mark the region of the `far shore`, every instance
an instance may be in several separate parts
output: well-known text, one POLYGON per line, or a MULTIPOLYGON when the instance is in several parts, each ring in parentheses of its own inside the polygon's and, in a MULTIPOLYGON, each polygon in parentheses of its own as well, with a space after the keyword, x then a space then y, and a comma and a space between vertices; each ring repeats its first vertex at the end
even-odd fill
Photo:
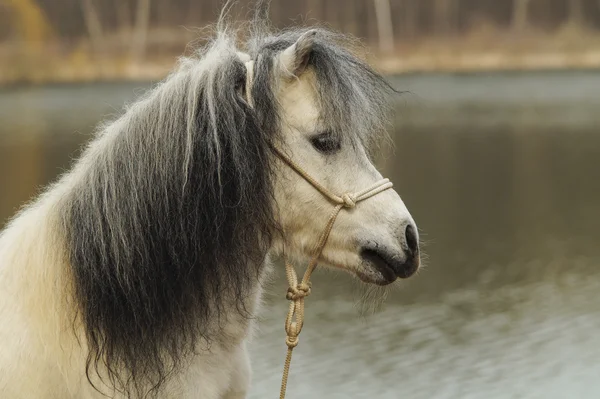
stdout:
MULTIPOLYGON (((405 57, 398 56, 381 58, 372 62, 376 69, 387 75, 395 75, 415 73, 454 73, 553 70, 580 70, 600 69, 600 50, 573 54, 545 53, 516 56, 500 52, 451 54, 441 55, 424 54, 405 57)), ((0 66, 0 85, 103 82, 118 81, 156 81, 164 78, 176 63, 165 60, 161 62, 150 62, 139 64, 130 63, 92 62, 78 65, 66 64, 54 67, 39 67, 23 73, 22 71, 11 71, 0 66)))
MULTIPOLYGON (((438 39, 409 44, 398 43, 394 52, 390 54, 379 54, 371 47, 372 54, 367 55, 369 62, 380 72, 387 75, 396 75, 414 73, 450 73, 563 70, 587 70, 600 69, 600 36, 567 31, 554 37, 495 35, 487 33, 445 40, 438 39)), ((125 55, 92 56, 88 45, 84 44, 69 52, 49 49, 30 51, 13 46, 9 50, 0 44, 0 85, 107 82, 120 81, 157 81, 165 77, 174 66, 178 57, 177 53, 148 50, 143 61, 133 62, 125 55)), ((172 50, 181 46, 171 46, 172 50)))

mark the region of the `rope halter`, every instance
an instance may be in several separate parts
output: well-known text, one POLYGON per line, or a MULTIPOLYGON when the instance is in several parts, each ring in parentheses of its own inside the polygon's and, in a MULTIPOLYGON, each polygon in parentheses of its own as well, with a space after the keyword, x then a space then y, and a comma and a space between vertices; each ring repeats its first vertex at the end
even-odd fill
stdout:
MULTIPOLYGON (((285 323, 287 353, 283 373, 280 395, 280 399, 285 399, 288 377, 292 356, 293 349, 298 345, 300 333, 304 323, 304 302, 306 297, 310 295, 311 291, 310 277, 315 269, 337 217, 342 209, 351 209, 356 207, 357 203, 365 200, 393 187, 389 179, 382 179, 365 189, 355 193, 345 193, 340 196, 332 192, 316 180, 303 168, 280 150, 275 147, 275 152, 280 159, 324 196, 332 202, 334 206, 314 251, 305 273, 300 281, 293 265, 286 258, 285 263, 287 280, 289 285, 286 296, 290 303, 285 323)), ((253 81, 254 61, 247 61, 246 66, 247 71, 246 94, 248 103, 253 106, 251 91, 253 81)))

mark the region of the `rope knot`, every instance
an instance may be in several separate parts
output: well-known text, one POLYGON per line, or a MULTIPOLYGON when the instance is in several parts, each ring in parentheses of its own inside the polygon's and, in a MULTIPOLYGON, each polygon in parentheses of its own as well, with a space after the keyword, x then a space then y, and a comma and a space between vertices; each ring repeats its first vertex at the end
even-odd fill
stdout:
POLYGON ((356 200, 351 194, 347 193, 346 193, 341 197, 344 203, 344 207, 349 208, 354 208, 356 205, 356 200))
POLYGON ((293 348, 297 346, 299 341, 299 340, 297 336, 291 337, 292 336, 287 336, 286 339, 286 344, 288 347, 289 348, 293 348))
POLYGON ((296 287, 292 287, 292 286, 289 287, 286 295, 286 299, 294 301, 304 298, 310 295, 311 291, 311 287, 309 284, 303 283, 299 283, 296 287))

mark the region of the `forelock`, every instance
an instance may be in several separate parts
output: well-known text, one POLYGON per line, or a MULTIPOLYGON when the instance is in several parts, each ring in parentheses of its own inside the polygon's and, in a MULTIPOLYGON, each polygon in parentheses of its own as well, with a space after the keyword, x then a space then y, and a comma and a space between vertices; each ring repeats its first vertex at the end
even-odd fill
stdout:
MULTIPOLYGON (((301 28, 270 34, 262 34, 248 40, 249 53, 257 63, 255 84, 268 84, 271 89, 260 87, 255 88, 256 95, 266 94, 274 88, 283 76, 276 69, 277 58, 282 51, 296 42, 298 38, 310 30, 316 30, 313 47, 307 66, 314 71, 316 87, 317 105, 320 111, 320 125, 334 133, 350 140, 368 147, 377 142, 384 136, 388 121, 392 94, 398 93, 383 77, 372 69, 366 62, 356 55, 357 43, 352 37, 320 28, 301 28)), ((271 101, 276 101, 274 94, 270 92, 271 101)))

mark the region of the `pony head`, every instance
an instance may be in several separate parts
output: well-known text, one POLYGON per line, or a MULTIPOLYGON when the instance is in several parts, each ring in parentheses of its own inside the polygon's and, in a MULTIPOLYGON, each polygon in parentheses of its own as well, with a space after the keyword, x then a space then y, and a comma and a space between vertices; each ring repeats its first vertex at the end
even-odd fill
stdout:
MULTIPOLYGON (((255 60, 249 69, 249 102, 254 100, 258 116, 270 113, 260 108, 267 103, 273 117, 261 122, 278 126, 279 143, 288 158, 301 165, 310 176, 335 193, 358 192, 383 178, 373 164, 369 155, 385 129, 390 97, 395 91, 385 80, 351 52, 350 41, 345 37, 322 29, 301 29, 265 38, 257 49, 246 58, 255 60), (269 97, 269 102, 260 101, 269 97)), ((352 272, 365 282, 383 285, 411 276, 420 265, 417 227, 402 200, 394 190, 388 190, 357 204, 339 215, 320 257, 320 263, 352 272)), ((274 188, 276 213, 283 235, 276 238, 274 248, 277 253, 301 259, 314 255, 321 235, 332 209, 332 203, 301 176, 282 163, 277 171, 274 188)))

